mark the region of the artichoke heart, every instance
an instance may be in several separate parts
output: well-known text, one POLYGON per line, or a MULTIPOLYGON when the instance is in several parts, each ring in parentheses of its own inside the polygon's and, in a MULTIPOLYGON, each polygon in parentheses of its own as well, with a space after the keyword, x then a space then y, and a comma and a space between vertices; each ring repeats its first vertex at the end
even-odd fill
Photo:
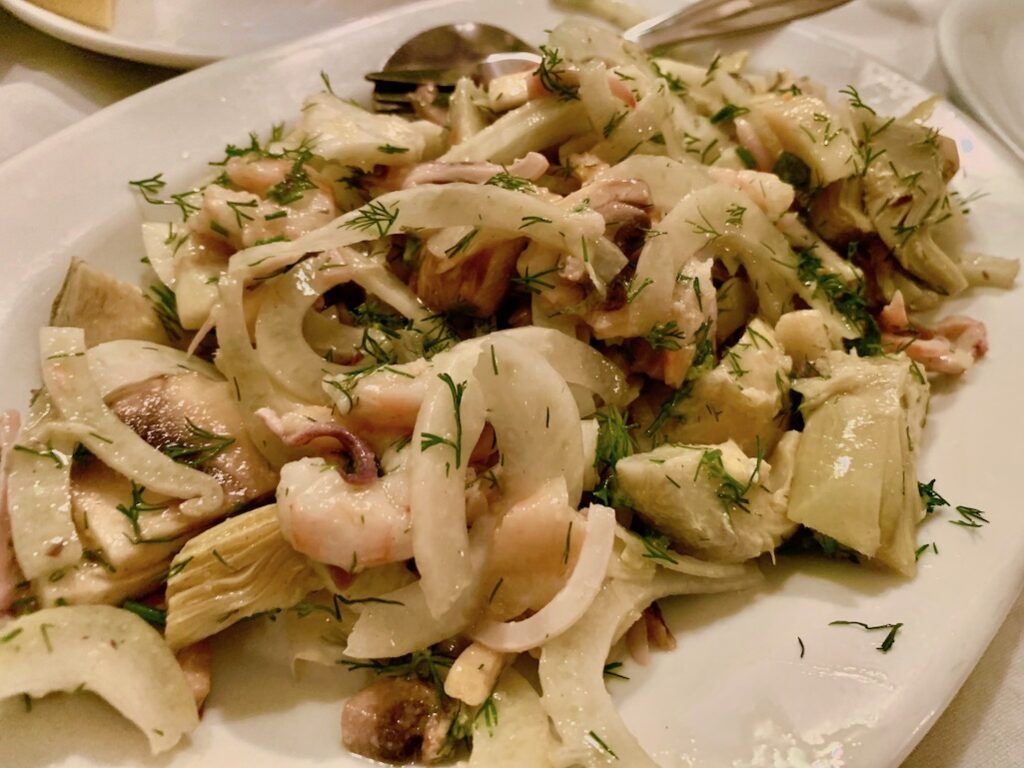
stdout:
POLYGON ((876 560, 909 577, 915 573, 915 527, 924 514, 917 487, 916 456, 926 412, 929 388, 923 372, 903 354, 882 358, 862 359, 835 352, 829 354, 830 378, 805 379, 793 385, 804 397, 805 430, 797 453, 788 514, 790 519, 829 537, 867 557, 876 560))
POLYGON ((238 621, 261 612, 289 608, 323 584, 307 560, 294 551, 282 537, 278 522, 276 505, 268 505, 233 517, 191 539, 173 561, 167 581, 167 614, 166 639, 171 648, 178 649, 220 632, 238 621))
POLYGON ((799 432, 786 432, 766 461, 760 455, 749 457, 732 440, 716 445, 662 445, 652 451, 622 459, 615 465, 619 488, 629 496, 638 515, 666 535, 684 551, 716 562, 739 563, 771 551, 796 530, 796 525, 787 518, 786 513, 794 455, 800 439, 799 432))

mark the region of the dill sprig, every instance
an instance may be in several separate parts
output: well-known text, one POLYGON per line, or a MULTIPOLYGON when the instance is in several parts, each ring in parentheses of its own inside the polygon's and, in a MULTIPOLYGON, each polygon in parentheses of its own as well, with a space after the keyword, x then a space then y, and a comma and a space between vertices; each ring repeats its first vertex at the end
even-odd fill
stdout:
POLYGON ((625 282, 626 296, 626 303, 631 304, 635 299, 639 297, 642 292, 654 282, 652 278, 646 278, 638 284, 636 282, 636 277, 625 282))
POLYGON ((922 502, 924 504, 926 513, 930 514, 934 511, 936 507, 945 506, 949 506, 949 502, 939 494, 935 487, 936 480, 933 479, 927 483, 918 483, 919 494, 922 502))
POLYGON ((490 177, 485 183, 485 185, 496 186, 508 190, 513 191, 532 192, 535 188, 533 182, 528 179, 514 175, 503 169, 502 171, 490 177))
POLYGON ((852 85, 848 85, 844 88, 840 89, 839 93, 847 96, 851 108, 856 109, 861 109, 866 111, 873 115, 877 114, 873 108, 864 103, 857 89, 852 85))
POLYGON ((598 435, 595 456, 595 468, 599 470, 612 469, 619 460, 633 454, 635 450, 635 443, 630 433, 630 425, 627 424, 622 412, 614 406, 608 405, 601 408, 594 414, 598 424, 598 435))
POLYGON ((139 543, 142 538, 139 517, 141 513, 163 510, 167 508, 167 504, 153 504, 144 500, 145 487, 138 484, 132 479, 131 484, 131 500, 128 505, 122 504, 117 505, 116 509, 128 519, 132 528, 135 543, 139 543))
POLYGON ((603 676, 612 677, 624 680, 629 680, 630 678, 620 673, 619 671, 623 666, 623 662, 610 662, 603 667, 603 676))
POLYGON ((149 605, 132 600, 126 600, 121 606, 121 608, 137 615, 148 623, 161 630, 166 624, 166 611, 160 609, 149 605))
POLYGON ((359 231, 376 229, 379 238, 383 238, 389 233, 399 214, 399 210, 397 206, 390 208, 384 203, 375 199, 358 210, 355 216, 345 222, 341 226, 359 231))
POLYGON ((178 313, 176 296, 172 289, 160 283, 156 283, 150 286, 146 299, 150 302, 165 333, 170 341, 180 341, 185 338, 186 334, 182 326, 178 313))
POLYGON ((814 246, 797 253, 797 278, 806 285, 814 287, 814 293, 822 293, 832 305, 836 311, 861 330, 861 338, 855 342, 855 347, 861 355, 872 355, 881 353, 881 338, 879 326, 871 313, 865 296, 860 288, 854 289, 846 285, 838 275, 824 271, 821 259, 814 254, 814 246))
POLYGON ((727 209, 726 214, 727 212, 726 224, 734 226, 742 226, 744 215, 747 209, 743 206, 736 204, 732 204, 727 209))
POLYGON ((449 373, 442 373, 437 376, 448 388, 454 405, 455 435, 454 440, 434 434, 425 432, 421 433, 421 451, 425 451, 438 445, 446 445, 454 449, 456 470, 461 467, 462 455, 462 429, 461 406, 467 383, 463 382, 456 384, 449 373))
POLYGON ((714 365, 714 340, 710 335, 711 321, 705 320, 694 335, 695 351, 693 361, 682 386, 671 393, 662 404, 650 425, 644 431, 645 436, 653 438, 670 419, 677 418, 674 414, 676 407, 689 396, 692 390, 694 381, 714 365))
POLYGON ((962 505, 958 505, 954 508, 960 516, 959 520, 948 521, 952 524, 969 528, 979 528, 990 522, 984 515, 987 514, 979 509, 962 505))
POLYGON ((35 448, 25 445, 17 444, 13 446, 13 450, 18 452, 52 460, 57 468, 63 468, 66 464, 66 457, 49 445, 45 448, 35 448))
POLYGON ((663 535, 652 532, 641 537, 641 541, 644 545, 645 551, 642 556, 647 559, 673 564, 679 563, 672 555, 670 551, 671 543, 670 539, 663 535))
POLYGON ((445 250, 445 254, 449 259, 457 257, 465 251, 480 232, 479 228, 474 227, 449 248, 445 250))
POLYGON ((188 432, 187 439, 180 443, 174 443, 163 446, 161 450, 164 454, 176 461, 186 464, 195 468, 201 468, 207 464, 236 442, 234 437, 214 433, 195 424, 190 418, 186 417, 186 424, 188 432))
POLYGON ((618 756, 610 746, 594 731, 590 730, 587 735, 587 742, 596 749, 607 754, 618 761, 618 756))
POLYGON ((300 199, 305 192, 316 188, 304 166, 311 156, 308 152, 304 152, 294 159, 292 167, 287 174, 284 180, 270 188, 267 192, 267 198, 282 205, 293 203, 300 199))
POLYGON ((883 653, 887 653, 892 647, 895 641, 897 633, 903 625, 902 621, 898 623, 882 624, 873 626, 859 621, 837 620, 829 623, 829 626, 857 626, 862 628, 866 631, 888 630, 887 634, 882 642, 876 649, 883 653))
POLYGON ((748 108, 739 106, 732 104, 726 104, 723 108, 710 117, 710 122, 714 125, 724 122, 733 120, 737 117, 747 114, 750 110, 748 108))
POLYGON ((158 173, 151 177, 143 179, 129 181, 128 184, 136 189, 147 203, 154 205, 172 205, 177 206, 182 215, 183 219, 187 220, 192 214, 197 212, 201 209, 188 199, 200 191, 195 189, 173 194, 167 199, 161 199, 158 195, 166 186, 162 173, 158 173))
POLYGON ((510 282, 514 285, 525 289, 531 293, 535 294, 539 294, 545 289, 553 289, 556 285, 545 280, 546 276, 557 273, 560 269, 557 265, 533 274, 529 273, 529 267, 527 267, 523 276, 512 278, 510 282))
POLYGON ((695 482, 703 468, 710 479, 719 484, 715 492, 717 497, 727 512, 735 508, 750 513, 748 493, 759 479, 763 457, 763 453, 758 442, 754 467, 745 483, 741 481, 731 475, 724 467, 721 449, 713 449, 704 451, 698 464, 694 478, 695 482))
POLYGON ((579 88, 566 82, 563 77, 566 72, 562 66, 564 62, 557 48, 551 48, 541 45, 540 49, 542 59, 535 73, 545 89, 564 101, 579 100, 579 88))
MULTIPOLYGON (((636 448, 635 443, 630 433, 630 425, 626 423, 623 413, 614 406, 606 405, 594 413, 598 424, 598 434, 594 465, 595 470, 602 479, 592 494, 597 500, 611 507, 631 506, 632 502, 619 491, 614 469, 619 460, 633 454, 636 448)), ((568 552, 569 539, 567 533, 566 546, 568 552)))
POLYGON ((643 338, 655 350, 677 351, 681 349, 685 335, 674 319, 655 325, 643 338))
POLYGON ((445 701, 444 684, 444 676, 455 660, 450 657, 435 653, 428 649, 388 660, 379 660, 357 661, 345 659, 338 660, 337 663, 343 665, 351 671, 367 670, 381 676, 394 677, 402 677, 413 675, 434 685, 440 701, 445 701))

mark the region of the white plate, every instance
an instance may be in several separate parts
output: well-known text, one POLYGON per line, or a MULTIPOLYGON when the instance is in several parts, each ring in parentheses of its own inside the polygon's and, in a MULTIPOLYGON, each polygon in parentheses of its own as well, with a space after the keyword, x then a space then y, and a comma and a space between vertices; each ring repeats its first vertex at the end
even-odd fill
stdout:
POLYGON ((97 52, 150 64, 178 68, 193 68, 224 58, 250 52, 319 32, 356 18, 372 14, 408 0, 230 0, 115 0, 114 24, 109 31, 102 31, 65 18, 25 0, 0 0, 0 4, 26 23, 58 39, 97 52))
POLYGON ((938 28, 940 53, 947 70, 965 104, 1014 150, 1024 160, 1024 40, 1024 4, 1018 0, 954 0, 943 13, 938 28))
MULTIPOLYGON (((812 558, 782 558, 762 591, 673 602, 666 614, 680 645, 646 669, 626 664, 631 681, 610 683, 627 723, 666 768, 689 766, 895 767, 928 729, 980 657, 1024 582, 1024 515, 1019 514, 1019 461, 1015 438, 1024 431, 1024 409, 1018 407, 1024 301, 1019 288, 1011 294, 985 290, 953 304, 988 322, 992 352, 962 383, 941 387, 934 398, 922 461, 922 477, 935 477, 948 500, 988 510, 993 524, 975 531, 950 525, 947 511, 921 527, 920 542, 937 542, 941 555, 925 554, 915 581, 812 558), (837 619, 906 624, 890 654, 876 652, 879 636, 827 623, 837 619), (807 648, 800 659, 798 636, 807 648)), ((138 273, 142 249, 137 227, 147 212, 125 182, 166 170, 171 185, 188 183, 230 142, 244 141, 247 132, 295 116, 304 96, 320 88, 319 71, 326 70, 342 94, 368 95, 360 74, 379 65, 399 41, 432 24, 476 18, 497 23, 535 43, 558 18, 544 0, 438 1, 392 11, 282 48, 215 65, 172 81, 125 101, 0 165, 0 213, 4 266, 15 279, 0 280, 0 354, 7 374, 0 382, 0 406, 23 405, 38 379, 35 339, 70 256, 82 256, 131 278, 138 273)), ((275 650, 273 628, 263 622, 233 629, 217 645, 213 691, 202 725, 188 744, 154 765, 266 768, 324 765, 355 768, 366 763, 343 753, 339 743, 340 698, 361 683, 340 669, 310 668, 296 682, 275 650)), ((45 698, 27 715, 15 699, 0 705, 0 765, 21 767, 135 765, 146 761, 145 740, 104 707, 82 696, 45 698)), ((959 144, 964 162, 958 188, 989 193, 972 212, 976 248, 1007 256, 1018 254, 1024 185, 1014 160, 978 126, 941 102, 934 119, 959 144)), ((795 26, 760 38, 753 64, 764 67, 784 65, 819 78, 834 89, 853 82, 882 112, 904 108, 927 94, 895 73, 795 26)))

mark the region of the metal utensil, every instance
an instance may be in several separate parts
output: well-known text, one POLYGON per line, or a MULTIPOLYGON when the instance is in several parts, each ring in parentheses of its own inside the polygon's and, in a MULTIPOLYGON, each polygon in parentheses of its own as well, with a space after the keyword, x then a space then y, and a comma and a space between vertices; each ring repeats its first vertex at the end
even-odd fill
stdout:
POLYGON ((410 92, 422 83, 433 83, 443 91, 450 91, 460 77, 469 76, 486 81, 500 75, 537 67, 540 51, 504 29, 484 23, 468 22, 441 26, 419 33, 401 45, 386 62, 382 71, 368 74, 365 78, 375 83, 374 100, 377 111, 395 111, 408 108, 410 92))
MULTIPOLYGON (((375 84, 374 99, 378 111, 400 111, 410 108, 410 93, 419 85, 432 83, 439 88, 439 98, 442 102, 460 77, 469 76, 485 82, 497 76, 536 67, 540 60, 538 50, 506 30, 488 24, 469 22, 436 27, 418 34, 399 47, 380 71, 365 76, 375 84)), ((851 0, 702 0, 679 11, 657 17, 636 25, 624 33, 624 38, 648 50, 680 43, 761 30, 793 20, 824 12, 845 4, 851 0)))
POLYGON ((666 14, 635 25, 624 33, 624 38, 639 45, 646 50, 680 43, 761 30, 794 20, 821 13, 843 5, 852 0, 702 0, 677 12, 666 14))

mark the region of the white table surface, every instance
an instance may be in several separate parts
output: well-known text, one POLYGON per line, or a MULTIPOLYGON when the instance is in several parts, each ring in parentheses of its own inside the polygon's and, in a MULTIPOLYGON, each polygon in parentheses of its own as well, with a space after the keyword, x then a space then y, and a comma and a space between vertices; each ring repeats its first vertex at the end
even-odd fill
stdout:
MULTIPOLYGON (((173 71, 118 60, 68 46, 29 28, 0 10, 0 162, 65 127, 106 106, 175 75, 173 71)), ((902 768, 1024 768, 1024 599, 1020 600, 956 699, 906 762, 902 768)), ((938 58, 934 30, 937 19, 948 0, 860 0, 812 20, 814 25, 854 47, 862 49, 935 92, 947 93, 950 85, 938 58)))

